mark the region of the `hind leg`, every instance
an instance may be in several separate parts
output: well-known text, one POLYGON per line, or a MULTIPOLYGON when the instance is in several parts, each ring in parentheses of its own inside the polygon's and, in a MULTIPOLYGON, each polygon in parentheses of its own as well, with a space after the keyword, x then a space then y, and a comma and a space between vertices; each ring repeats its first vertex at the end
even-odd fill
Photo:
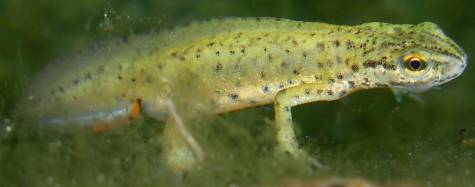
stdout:
POLYGON ((174 103, 170 100, 165 100, 163 104, 164 104, 167 112, 167 118, 164 131, 164 153, 165 159, 171 168, 177 172, 187 170, 194 166, 197 162, 202 161, 205 159, 204 153, 199 145, 188 130, 180 117, 177 112, 174 103))

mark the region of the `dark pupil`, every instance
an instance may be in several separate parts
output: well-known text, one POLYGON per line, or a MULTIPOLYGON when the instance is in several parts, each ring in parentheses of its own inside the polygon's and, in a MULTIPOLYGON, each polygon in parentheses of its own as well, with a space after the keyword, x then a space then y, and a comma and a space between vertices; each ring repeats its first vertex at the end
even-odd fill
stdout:
POLYGON ((419 70, 419 69, 421 66, 421 62, 418 60, 411 60, 410 63, 411 68, 414 70, 419 70))

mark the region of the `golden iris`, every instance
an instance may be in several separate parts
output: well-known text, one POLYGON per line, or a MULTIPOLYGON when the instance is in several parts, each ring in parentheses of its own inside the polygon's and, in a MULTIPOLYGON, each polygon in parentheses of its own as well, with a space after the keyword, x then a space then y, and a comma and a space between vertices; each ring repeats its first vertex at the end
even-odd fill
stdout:
POLYGON ((419 71, 424 70, 427 66, 427 61, 422 58, 414 56, 410 56, 404 59, 404 63, 405 67, 411 71, 419 71))

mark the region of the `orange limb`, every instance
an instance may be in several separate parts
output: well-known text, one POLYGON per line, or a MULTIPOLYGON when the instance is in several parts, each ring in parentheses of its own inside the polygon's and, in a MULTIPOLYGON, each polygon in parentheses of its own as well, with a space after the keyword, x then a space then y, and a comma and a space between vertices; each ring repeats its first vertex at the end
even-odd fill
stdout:
POLYGON ((141 113, 141 108, 142 100, 140 99, 136 99, 136 100, 131 106, 129 111, 128 118, 126 118, 125 117, 114 120, 111 122, 106 122, 100 123, 93 125, 92 130, 93 133, 98 133, 108 131, 112 129, 119 124, 130 124, 132 120, 139 118, 141 113))
POLYGON ((131 121, 138 118, 139 116, 140 118, 141 108, 142 101, 139 97, 139 99, 136 99, 136 100, 131 107, 130 111, 129 112, 129 120, 131 121))

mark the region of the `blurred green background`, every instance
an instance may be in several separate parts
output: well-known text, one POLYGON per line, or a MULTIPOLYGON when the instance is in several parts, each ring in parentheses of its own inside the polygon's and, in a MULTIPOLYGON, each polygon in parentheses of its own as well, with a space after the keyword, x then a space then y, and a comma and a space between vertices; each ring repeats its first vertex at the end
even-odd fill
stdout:
POLYGON ((50 0, 0 0, 0 186, 170 186, 206 186, 276 184, 291 178, 304 179, 326 176, 361 177, 384 183, 403 181, 416 181, 426 186, 475 186, 475 145, 467 143, 475 138, 475 103, 472 98, 475 93, 474 74, 470 60, 475 54, 475 18, 475 1, 461 0, 364 0, 356 1, 334 0, 180 0, 145 0, 141 1, 107 0, 58 1, 50 0), (74 128, 52 131, 31 128, 12 119, 14 107, 31 77, 49 62, 64 57, 95 42, 128 35, 145 33, 208 18, 225 17, 257 16, 278 17, 307 21, 315 21, 339 24, 357 24, 374 21, 415 24, 424 21, 435 22, 466 51, 469 57, 469 64, 464 74, 441 88, 423 94, 424 104, 408 99, 399 104, 389 90, 376 90, 357 93, 336 102, 306 104, 293 109, 301 144, 316 158, 326 165, 327 169, 310 168, 300 161, 273 154, 272 110, 250 109, 196 122, 194 130, 198 139, 210 154, 210 160, 199 169, 183 175, 175 175, 164 166, 160 157, 161 126, 150 120, 101 134, 91 134, 74 128))

